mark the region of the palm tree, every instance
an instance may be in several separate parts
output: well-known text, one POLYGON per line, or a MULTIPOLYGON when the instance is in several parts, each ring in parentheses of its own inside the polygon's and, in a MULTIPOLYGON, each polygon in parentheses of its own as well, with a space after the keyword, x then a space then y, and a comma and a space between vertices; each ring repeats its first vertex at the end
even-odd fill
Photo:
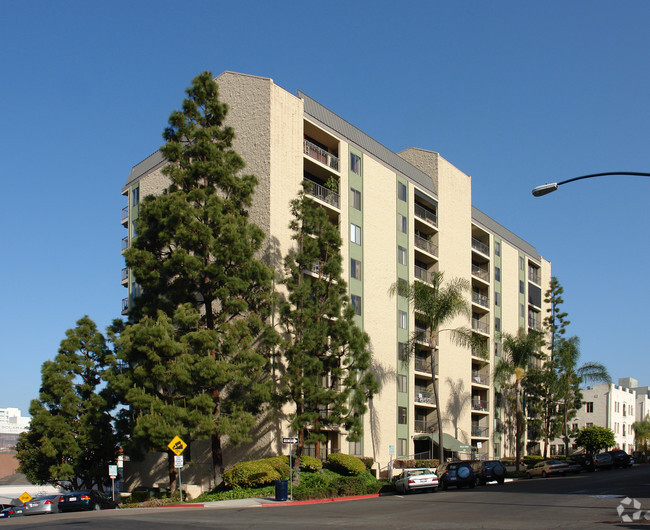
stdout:
POLYGON ((644 420, 633 423, 632 427, 635 433, 635 438, 636 450, 643 451, 644 459, 647 455, 648 447, 648 441, 650 441, 650 414, 645 417, 644 420))
POLYGON ((399 281, 392 285, 389 291, 391 295, 399 295, 407 298, 409 303, 417 314, 417 318, 422 328, 417 330, 412 333, 408 344, 410 353, 414 353, 418 343, 425 343, 431 350, 431 372, 434 380, 433 387, 434 401, 436 410, 438 429, 438 457, 442 464, 444 457, 442 418, 437 385, 435 379, 435 351, 438 346, 438 336, 441 331, 450 331, 454 343, 467 347, 471 347, 477 352, 482 351, 483 344, 478 342, 470 330, 466 328, 440 329, 458 316, 471 316, 470 304, 464 293, 469 291, 470 285, 467 280, 460 278, 451 279, 443 285, 445 275, 441 272, 432 272, 429 284, 418 281, 409 284, 404 281, 399 281))
POLYGON ((582 395, 579 388, 579 384, 596 383, 611 383, 611 378, 609 372, 603 364, 595 362, 588 362, 579 367, 577 365, 580 357, 579 338, 575 336, 559 341, 556 349, 554 361, 557 368, 560 403, 563 408, 563 437, 565 444, 565 455, 568 455, 569 445, 568 422, 575 413, 572 409, 578 409, 581 405, 582 395))
POLYGON ((521 328, 516 336, 505 333, 501 335, 503 346, 503 355, 495 366, 494 380, 504 385, 510 384, 515 391, 516 411, 515 427, 516 431, 515 437, 516 453, 516 470, 519 471, 521 456, 521 446, 525 421, 523 410, 523 384, 530 370, 534 368, 534 361, 542 358, 540 351, 544 344, 543 333, 532 329, 527 333, 521 328))

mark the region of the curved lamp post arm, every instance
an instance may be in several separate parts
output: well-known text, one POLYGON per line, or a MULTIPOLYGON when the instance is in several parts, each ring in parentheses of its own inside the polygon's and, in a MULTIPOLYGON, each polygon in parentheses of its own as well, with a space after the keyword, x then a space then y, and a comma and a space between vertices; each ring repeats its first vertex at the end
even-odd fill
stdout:
POLYGON ((579 180, 604 176, 619 175, 650 177, 650 173, 640 172, 620 172, 609 172, 592 174, 576 177, 559 182, 545 184, 537 187, 532 190, 533 196, 537 197, 542 196, 557 190, 559 186, 568 183, 579 180))

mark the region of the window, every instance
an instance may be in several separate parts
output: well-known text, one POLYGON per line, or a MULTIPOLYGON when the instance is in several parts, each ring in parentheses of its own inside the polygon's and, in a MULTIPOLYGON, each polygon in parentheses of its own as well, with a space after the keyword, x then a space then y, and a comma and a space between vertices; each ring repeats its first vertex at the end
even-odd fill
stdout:
POLYGON ((398 199, 404 201, 408 200, 407 199, 407 188, 405 184, 401 182, 397 182, 398 195, 398 199))
POLYGON ((501 281, 500 272, 500 268, 495 266, 494 275, 494 277, 495 281, 499 282, 501 281))
POLYGON ((614 424, 614 433, 618 434, 619 432, 619 424, 620 423, 616 422, 614 424))
POLYGON ((350 204, 353 208, 357 210, 361 210, 361 192, 351 187, 350 192, 350 204))
POLYGON ((406 248, 399 246, 398 247, 398 263, 403 265, 407 265, 408 264, 407 259, 407 252, 406 248))
POLYGON ((356 225, 351 223, 350 228, 350 238, 351 242, 356 244, 361 245, 361 229, 360 227, 356 225))
POLYGON ((557 450, 557 446, 552 444, 551 446, 550 444, 550 454, 552 455, 556 455, 558 454, 557 450))
POLYGON ((501 304, 501 293, 496 291, 494 293, 495 306, 500 306, 501 304))
POLYGON ((407 313, 403 311, 399 310, 398 313, 398 325, 400 329, 407 329, 407 313))
POLYGON ((525 306, 522 304, 519 305, 520 311, 520 317, 523 318, 525 317, 525 306))
POLYGON ((356 280, 361 280, 361 262, 355 259, 351 259, 351 265, 350 272, 351 278, 358 279, 356 280))
POLYGON ((619 402, 615 402, 614 405, 614 412, 619 412, 620 410, 620 404, 619 402))
POLYGON ((361 297, 357 295, 351 295, 351 302, 354 309, 356 315, 361 315, 361 297))
POLYGON ((407 424, 407 408, 405 407, 398 407, 398 424, 404 425, 407 424))
POLYGON ((628 409, 629 415, 632 416, 633 416, 633 407, 631 404, 628 409))
POLYGON ((353 153, 350 153, 350 170, 354 173, 358 175, 361 175, 361 158, 357 155, 353 153))
POLYGON ((495 317, 494 323, 495 329, 497 332, 501 331, 501 324, 500 319, 499 317, 495 317))
POLYGON ((399 342, 398 345, 398 357, 400 361, 404 362, 408 362, 409 358, 409 352, 408 345, 407 343, 399 342))
POLYGON ((398 374, 397 379, 398 392, 402 392, 405 393, 408 391, 407 380, 407 376, 405 375, 399 375, 398 374))
POLYGON ((361 442, 350 442, 350 454, 352 455, 361 456, 362 454, 361 442))
POLYGON ((522 294, 526 293, 525 292, 525 286, 524 281, 520 280, 519 283, 519 292, 522 294))
POLYGON ((407 438, 398 438, 398 456, 408 456, 407 438))
POLYGON ((521 271, 525 270, 525 262, 524 257, 520 256, 519 259, 519 267, 521 271))
POLYGON ((586 423, 586 427, 588 428, 593 427, 593 423, 586 423))
POLYGON ((626 416, 626 405, 627 404, 623 403, 623 412, 622 410, 623 416, 626 416))
POLYGON ((496 256, 500 256, 501 248, 500 242, 495 241, 494 246, 494 252, 496 256))
POLYGON ((133 189, 131 193, 132 195, 132 205, 134 206, 138 204, 139 204, 139 186, 134 188, 133 189))
POLYGON ((578 432, 579 428, 578 429, 578 424, 576 423, 575 422, 572 426, 572 432, 578 432))
POLYGON ((626 424, 623 424, 622 427, 622 436, 626 436, 626 424))
POLYGON ((586 402, 585 404, 586 408, 586 412, 589 413, 593 413, 593 402, 586 402))
POLYGON ((398 214, 398 230, 403 233, 407 233, 408 223, 408 221, 406 217, 400 214, 398 214))

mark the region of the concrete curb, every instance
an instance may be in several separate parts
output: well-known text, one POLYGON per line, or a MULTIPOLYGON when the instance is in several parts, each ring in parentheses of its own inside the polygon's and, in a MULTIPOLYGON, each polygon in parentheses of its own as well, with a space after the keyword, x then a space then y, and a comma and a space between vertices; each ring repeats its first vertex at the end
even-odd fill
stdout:
POLYGON ((275 507, 279 506, 302 505, 315 504, 333 502, 347 501, 364 499, 371 498, 375 498, 380 496, 380 494, 370 494, 368 495, 343 497, 324 499, 318 499, 299 501, 283 501, 269 502, 261 504, 262 507, 275 507))

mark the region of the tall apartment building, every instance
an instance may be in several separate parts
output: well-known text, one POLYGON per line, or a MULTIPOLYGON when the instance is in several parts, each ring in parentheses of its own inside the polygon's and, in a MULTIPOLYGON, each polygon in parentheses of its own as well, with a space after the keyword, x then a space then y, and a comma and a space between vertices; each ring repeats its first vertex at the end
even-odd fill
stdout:
MULTIPOLYGON (((371 338, 374 370, 380 375, 381 389, 366 415, 363 442, 350 445, 340 433, 332 432, 324 450, 371 456, 383 467, 393 458, 434 455, 437 434, 432 391, 434 380, 438 380, 446 448, 457 453, 499 457, 511 452, 502 431, 499 404, 491 376, 501 350, 495 334, 502 330, 516 335, 519 328, 540 329, 545 308, 542 296, 550 281, 551 266, 531 245, 471 205, 471 178, 434 151, 412 148, 396 154, 300 91, 295 97, 267 78, 228 72, 217 77, 221 99, 230 105, 227 121, 236 130, 235 148, 259 182, 250 211, 252 219, 268 234, 268 246, 284 256, 292 245, 288 204, 308 179, 312 197, 340 228, 346 277, 357 314, 357 323, 371 338), (453 343, 449 333, 442 332, 435 352, 421 344, 415 356, 405 355, 405 344, 420 322, 404 298, 388 296, 389 287, 398 280, 428 282, 434 271, 443 271, 447 278, 465 278, 471 285, 471 319, 457 318, 449 327, 468 327, 488 345, 489 356, 485 359, 453 343), (436 374, 431 374, 430 356, 435 356, 436 374)), ((121 248, 129 248, 140 197, 161 192, 168 184, 161 172, 164 161, 158 151, 133 168, 121 193, 129 199, 121 220, 128 231, 121 248)), ((129 290, 121 305, 125 313, 137 288, 127 269, 122 270, 122 284, 129 290)), ((257 442, 271 444, 280 452, 278 437, 257 442)))

